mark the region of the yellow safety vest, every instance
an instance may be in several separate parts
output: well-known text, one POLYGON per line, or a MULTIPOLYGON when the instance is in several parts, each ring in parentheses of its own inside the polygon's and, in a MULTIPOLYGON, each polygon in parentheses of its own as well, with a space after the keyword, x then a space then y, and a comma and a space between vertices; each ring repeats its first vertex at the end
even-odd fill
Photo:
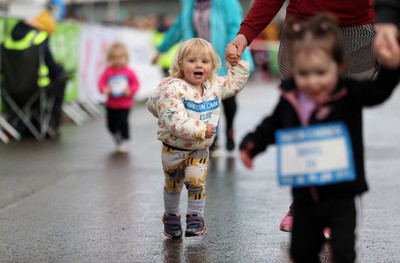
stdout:
MULTIPOLYGON (((4 47, 9 50, 17 50, 21 51, 27 49, 33 45, 37 46, 41 44, 48 38, 48 34, 46 32, 42 31, 30 30, 22 39, 18 40, 14 40, 11 36, 7 37, 4 43, 4 47)), ((41 57, 38 72, 38 78, 37 83, 39 87, 44 87, 48 86, 51 82, 49 75, 49 69, 44 62, 44 57, 41 57)), ((45 56, 42 53, 41 56, 45 56)))
MULTIPOLYGON (((164 69, 169 69, 172 63, 173 58, 175 54, 178 49, 180 44, 178 43, 171 47, 168 51, 161 54, 158 60, 157 64, 164 69)), ((155 46, 158 46, 162 41, 164 37, 165 33, 163 33, 155 31, 154 33, 153 40, 155 46)))

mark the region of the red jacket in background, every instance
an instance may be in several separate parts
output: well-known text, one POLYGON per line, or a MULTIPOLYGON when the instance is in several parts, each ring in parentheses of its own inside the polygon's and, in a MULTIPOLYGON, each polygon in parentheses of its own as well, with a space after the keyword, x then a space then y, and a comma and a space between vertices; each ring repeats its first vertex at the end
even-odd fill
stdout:
MULTIPOLYGON (((358 26, 372 23, 375 15, 373 8, 373 0, 289 0, 289 3, 286 9, 286 17, 291 16, 295 17, 301 20, 305 20, 314 15, 321 12, 329 12, 333 14, 337 17, 340 26, 344 27, 349 26, 358 26)), ((246 17, 241 23, 241 27, 238 33, 245 35, 249 43, 269 24, 279 11, 285 2, 285 0, 255 0, 246 17)))

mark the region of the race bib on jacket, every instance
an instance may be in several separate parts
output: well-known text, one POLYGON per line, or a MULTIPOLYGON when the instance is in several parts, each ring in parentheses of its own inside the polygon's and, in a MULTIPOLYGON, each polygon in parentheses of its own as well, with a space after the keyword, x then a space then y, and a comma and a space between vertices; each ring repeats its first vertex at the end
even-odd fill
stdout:
POLYGON ((118 76, 110 77, 108 80, 108 84, 110 88, 111 96, 114 97, 120 97, 124 96, 125 91, 128 89, 129 85, 128 79, 126 76, 120 75, 118 76))
POLYGON ((207 124, 212 124, 216 126, 215 133, 219 132, 218 131, 218 129, 220 106, 219 99, 220 98, 216 97, 212 100, 210 100, 201 102, 197 102, 190 100, 184 100, 184 103, 183 101, 185 107, 190 113, 189 115, 206 123, 207 124))
POLYGON ((291 128, 279 130, 275 133, 277 149, 277 168, 278 180, 280 185, 288 185, 294 187, 300 187, 322 185, 333 184, 347 181, 351 181, 355 179, 354 161, 349 134, 346 126, 342 123, 327 123, 298 128, 291 128))

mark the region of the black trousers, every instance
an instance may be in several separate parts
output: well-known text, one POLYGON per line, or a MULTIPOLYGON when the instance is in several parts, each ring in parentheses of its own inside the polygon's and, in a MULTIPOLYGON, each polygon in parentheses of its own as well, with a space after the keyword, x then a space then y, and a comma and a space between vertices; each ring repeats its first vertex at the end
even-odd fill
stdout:
MULTIPOLYGON (((226 127, 225 134, 226 132, 226 137, 227 139, 229 135, 229 131, 233 129, 233 125, 234 119, 237 109, 237 105, 235 96, 233 96, 227 99, 223 100, 222 99, 223 108, 226 121, 226 127)), ((216 142, 218 138, 218 134, 217 137, 215 139, 216 142)))
POLYGON ((123 140, 129 140, 130 136, 129 131, 129 124, 128 120, 130 111, 130 109, 112 109, 108 107, 107 108, 107 125, 108 129, 111 133, 111 134, 119 136, 123 140))
POLYGON ((293 202, 293 227, 291 239, 291 255, 295 263, 313 263, 320 262, 319 258, 319 254, 325 241, 323 234, 323 229, 328 226, 331 231, 331 239, 330 243, 333 251, 333 258, 335 263, 352 263, 357 262, 356 259, 360 257, 357 244, 359 237, 359 232, 361 217, 361 200, 360 196, 350 196, 325 199, 316 203, 312 202, 293 202))
POLYGON ((67 78, 63 76, 55 80, 52 80, 52 82, 49 87, 46 87, 46 93, 50 98, 50 96, 54 96, 54 103, 50 125, 53 129, 57 131, 59 128, 61 124, 62 112, 62 105, 64 100, 64 96, 67 83, 67 78))

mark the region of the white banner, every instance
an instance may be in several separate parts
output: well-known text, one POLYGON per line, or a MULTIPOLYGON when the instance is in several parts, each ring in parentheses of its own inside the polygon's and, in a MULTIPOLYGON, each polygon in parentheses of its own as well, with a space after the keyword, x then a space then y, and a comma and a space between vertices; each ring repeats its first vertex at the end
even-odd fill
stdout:
POLYGON ((18 0, 16 1, 9 1, 8 11, 6 15, 9 17, 15 17, 21 19, 27 20, 31 19, 35 17, 43 11, 45 7, 46 0, 18 0))
POLYGON ((99 93, 97 84, 100 75, 107 65, 106 57, 109 46, 116 42, 121 42, 125 44, 128 50, 130 58, 129 62, 129 66, 134 70, 138 77, 141 84, 139 91, 136 95, 136 100, 145 100, 150 95, 152 90, 157 87, 164 76, 158 66, 151 65, 151 61, 154 55, 154 51, 151 32, 137 29, 114 27, 103 27, 91 25, 85 25, 81 26, 80 62, 79 101, 88 101, 102 102, 106 99, 99 93))

